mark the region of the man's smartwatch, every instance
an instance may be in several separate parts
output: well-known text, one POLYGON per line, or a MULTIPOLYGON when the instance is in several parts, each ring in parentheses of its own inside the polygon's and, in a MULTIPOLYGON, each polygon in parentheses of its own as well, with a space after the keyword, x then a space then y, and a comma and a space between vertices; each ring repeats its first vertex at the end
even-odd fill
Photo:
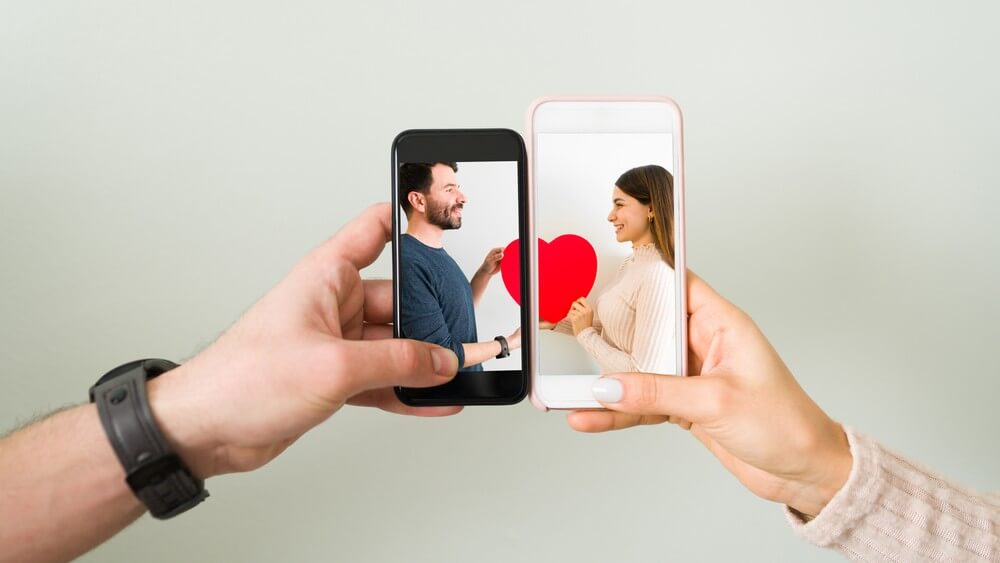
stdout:
POLYGON ((494 358, 499 359, 505 358, 510 355, 509 344, 504 336, 498 336, 493 339, 500 343, 501 347, 501 352, 494 358))
POLYGON ((197 505, 209 496, 202 481, 194 476, 180 458, 169 446, 154 420, 149 404, 146 389, 146 381, 176 367, 175 363, 160 359, 144 359, 124 364, 108 372, 89 389, 90 401, 95 403, 104 429, 114 450, 126 473, 126 481, 133 492, 146 506, 155 518, 166 519, 177 515, 197 505))

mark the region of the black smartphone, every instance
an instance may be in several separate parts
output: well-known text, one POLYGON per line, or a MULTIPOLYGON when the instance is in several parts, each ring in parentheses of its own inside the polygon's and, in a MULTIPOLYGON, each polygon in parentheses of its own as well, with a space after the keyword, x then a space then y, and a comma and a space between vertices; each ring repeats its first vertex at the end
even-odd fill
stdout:
POLYGON ((393 244, 394 336, 435 343, 454 351, 459 360, 459 374, 447 384, 429 388, 395 388, 403 403, 416 406, 461 405, 503 405, 519 403, 528 393, 531 341, 527 329, 530 308, 528 278, 527 172, 525 143, 517 132, 505 129, 406 130, 395 137, 391 152, 393 219, 393 244))

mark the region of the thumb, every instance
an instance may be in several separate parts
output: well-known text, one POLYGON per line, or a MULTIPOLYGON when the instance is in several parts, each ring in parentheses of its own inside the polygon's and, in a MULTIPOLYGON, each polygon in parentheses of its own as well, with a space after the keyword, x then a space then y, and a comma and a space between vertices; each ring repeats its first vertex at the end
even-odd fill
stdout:
POLYGON ((665 415, 677 417, 693 422, 699 422, 710 418, 718 403, 717 382, 710 378, 696 377, 682 377, 645 373, 623 373, 608 375, 597 380, 592 387, 594 397, 608 409, 621 412, 644 415, 665 415))
POLYGON ((338 341, 337 361, 343 366, 340 384, 350 396, 371 389, 395 386, 418 387, 429 387, 446 383, 454 377, 458 368, 458 357, 449 349, 432 344, 409 339, 385 339, 370 341, 360 341, 344 340, 338 341))

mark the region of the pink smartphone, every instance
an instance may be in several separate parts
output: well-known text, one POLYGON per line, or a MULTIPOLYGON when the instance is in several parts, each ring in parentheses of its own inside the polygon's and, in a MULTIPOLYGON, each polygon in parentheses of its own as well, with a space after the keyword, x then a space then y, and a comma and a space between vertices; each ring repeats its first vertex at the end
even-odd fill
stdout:
POLYGON ((529 367, 532 403, 541 410, 600 408, 590 389, 601 374, 640 371, 682 376, 687 374, 687 315, 682 117, 678 104, 666 97, 550 97, 535 101, 528 111, 527 138, 529 181, 529 239, 536 250, 531 257, 529 284, 532 294, 529 323, 536 345, 529 367))

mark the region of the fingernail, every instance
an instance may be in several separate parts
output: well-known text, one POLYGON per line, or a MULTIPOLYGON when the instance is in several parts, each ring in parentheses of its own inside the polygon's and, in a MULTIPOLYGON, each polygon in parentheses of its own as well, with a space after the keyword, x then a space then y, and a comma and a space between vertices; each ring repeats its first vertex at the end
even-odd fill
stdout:
POLYGON ((438 375, 447 376, 451 376, 455 374, 457 369, 457 357, 451 349, 443 348, 437 348, 432 351, 432 361, 434 370, 438 375))
POLYGON ((623 393, 623 388, 621 383, 618 379, 603 377, 594 382, 592 386, 592 393, 595 399, 603 403, 615 403, 621 400, 623 393))

